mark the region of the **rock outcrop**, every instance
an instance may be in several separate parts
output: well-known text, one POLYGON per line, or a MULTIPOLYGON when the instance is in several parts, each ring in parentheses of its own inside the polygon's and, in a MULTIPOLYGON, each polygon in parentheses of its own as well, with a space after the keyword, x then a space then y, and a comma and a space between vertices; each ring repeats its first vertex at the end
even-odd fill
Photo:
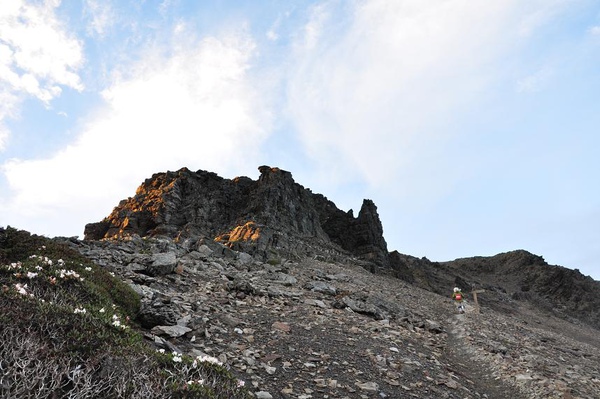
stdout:
POLYGON ((231 180, 222 178, 213 173, 200 170, 193 172, 185 167, 176 172, 156 173, 137 189, 135 196, 122 201, 109 216, 100 222, 86 225, 84 233, 86 240, 97 240, 107 238, 121 238, 134 236, 147 237, 164 236, 181 240, 200 235, 213 238, 233 249, 246 252, 264 260, 280 256, 300 258, 319 255, 329 259, 354 255, 381 267, 389 266, 387 245, 383 235, 383 228, 375 205, 371 200, 365 199, 357 218, 353 216, 352 210, 345 212, 338 209, 335 204, 322 195, 313 193, 294 181, 290 172, 267 166, 261 166, 259 179, 255 181, 247 177, 238 177, 231 180))

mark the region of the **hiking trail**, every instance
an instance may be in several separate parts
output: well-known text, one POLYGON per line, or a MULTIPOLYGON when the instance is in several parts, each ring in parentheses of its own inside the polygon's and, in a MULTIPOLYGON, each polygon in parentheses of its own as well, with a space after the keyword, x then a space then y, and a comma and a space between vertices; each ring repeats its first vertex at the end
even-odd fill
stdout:
POLYGON ((478 349, 469 344, 469 328, 476 328, 475 324, 469 321, 469 313, 473 312, 473 308, 467 307, 467 313, 453 315, 447 319, 448 331, 447 345, 445 349, 446 360, 453 370, 448 370, 456 380, 458 388, 468 392, 468 396, 461 396, 461 398, 512 399, 526 399, 519 390, 508 382, 494 377, 489 365, 480 363, 475 355, 478 349))

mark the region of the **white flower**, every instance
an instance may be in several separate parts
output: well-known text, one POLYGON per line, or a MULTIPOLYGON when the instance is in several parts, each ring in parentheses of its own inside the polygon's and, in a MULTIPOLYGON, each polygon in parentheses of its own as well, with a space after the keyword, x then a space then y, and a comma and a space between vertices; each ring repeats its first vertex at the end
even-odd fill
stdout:
POLYGON ((224 364, 216 358, 211 356, 205 355, 199 355, 201 356, 197 356, 197 359, 202 362, 206 362, 215 364, 220 365, 224 364))
POLYGON ((10 267, 9 265, 9 270, 16 269, 20 269, 21 267, 21 263, 19 262, 17 263, 11 263, 10 267))
POLYGON ((239 380, 238 378, 237 386, 239 387, 243 387, 245 384, 246 383, 242 380, 239 380))
POLYGON ((73 270, 69 270, 61 269, 59 272, 59 277, 63 279, 69 278, 78 279, 80 278, 80 275, 74 271, 73 270))
POLYGON ((182 355, 178 353, 175 351, 172 352, 173 359, 172 357, 173 362, 182 362, 182 355))
POLYGON ((164 353, 163 354, 165 353, 165 349, 161 349, 163 348, 156 350, 160 353, 164 353))
POLYGON ((121 327, 121 324, 119 320, 114 320, 112 323, 113 326, 117 327, 121 327))
POLYGON ((30 272, 28 270, 26 277, 27 275, 27 278, 31 279, 37 277, 38 273, 30 272))
POLYGON ((93 269, 90 267, 85 267, 86 272, 87 271, 91 271, 93 269))
POLYGON ((101 313, 105 313, 105 308, 102 308, 98 311, 101 313))
POLYGON ((80 313, 86 314, 84 313, 86 313, 86 309, 84 308, 76 308, 74 311, 75 314, 80 313))
POLYGON ((27 284, 23 285, 19 283, 15 284, 15 286, 18 293, 22 295, 28 295, 27 290, 26 292, 27 286, 27 284))

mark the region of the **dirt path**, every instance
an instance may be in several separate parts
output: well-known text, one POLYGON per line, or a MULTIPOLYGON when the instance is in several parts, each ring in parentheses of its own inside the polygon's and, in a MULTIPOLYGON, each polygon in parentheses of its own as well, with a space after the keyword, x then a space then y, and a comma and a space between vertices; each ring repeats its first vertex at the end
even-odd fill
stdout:
POLYGON ((468 314, 456 314, 448 319, 448 339, 447 346, 444 353, 448 364, 452 365, 452 370, 448 370, 455 375, 457 381, 464 389, 470 393, 469 398, 506 399, 506 398, 517 399, 526 399, 514 386, 502 380, 498 380, 492 375, 492 371, 485 365, 475 363, 470 360, 473 357, 471 353, 473 349, 469 347, 467 340, 466 324, 468 316, 468 314))

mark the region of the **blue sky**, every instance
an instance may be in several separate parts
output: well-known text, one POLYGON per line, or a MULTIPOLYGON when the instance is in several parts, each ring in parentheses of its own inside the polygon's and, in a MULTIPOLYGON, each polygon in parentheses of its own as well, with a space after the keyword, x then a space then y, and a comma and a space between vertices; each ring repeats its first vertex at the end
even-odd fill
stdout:
POLYGON ((85 223, 99 221, 153 173, 185 167, 213 171, 226 178, 244 175, 256 179, 260 164, 290 170, 298 183, 328 197, 341 209, 358 211, 364 197, 377 204, 389 249, 438 261, 524 249, 544 257, 548 263, 569 267, 600 280, 600 2, 593 0, 490 0, 483 2, 456 0, 237 1, 131 0, 37 1, 3 0, 0 6, 0 223, 49 236, 82 236, 85 223))

